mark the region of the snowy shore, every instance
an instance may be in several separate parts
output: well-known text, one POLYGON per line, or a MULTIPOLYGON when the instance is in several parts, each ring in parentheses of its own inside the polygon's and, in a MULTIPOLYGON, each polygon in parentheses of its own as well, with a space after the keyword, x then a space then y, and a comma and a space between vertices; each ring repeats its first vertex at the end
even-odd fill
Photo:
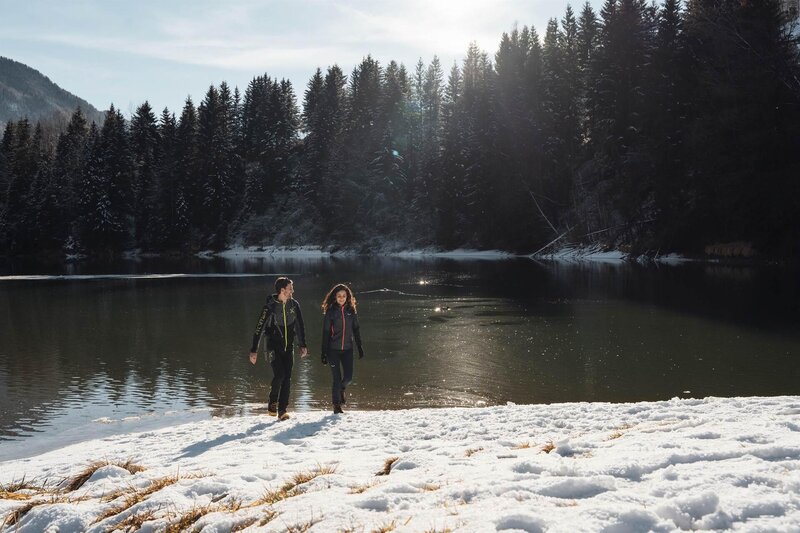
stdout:
POLYGON ((320 411, 302 412, 281 423, 267 416, 216 418, 80 443, 38 456, 0 463, 0 519, 8 522, 3 531, 154 531, 177 530, 213 532, 244 531, 597 531, 618 532, 691 530, 800 531, 800 396, 766 398, 693 399, 627 404, 585 403, 396 411, 348 412, 343 417, 320 411), (80 486, 68 491, 65 486, 94 461, 113 463, 99 468, 80 486))

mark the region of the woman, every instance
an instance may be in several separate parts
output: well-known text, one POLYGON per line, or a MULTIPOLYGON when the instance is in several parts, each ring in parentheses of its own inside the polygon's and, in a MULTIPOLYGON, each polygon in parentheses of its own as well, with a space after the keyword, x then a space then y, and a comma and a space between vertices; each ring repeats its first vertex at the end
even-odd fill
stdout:
POLYGON ((343 413, 342 405, 346 403, 346 387, 351 383, 353 375, 353 344, 354 340, 359 353, 359 360, 364 357, 356 308, 356 300, 350 288, 343 284, 336 284, 327 294, 322 303, 322 308, 324 315, 322 337, 322 363, 330 366, 333 378, 332 393, 333 413, 338 414, 343 413))

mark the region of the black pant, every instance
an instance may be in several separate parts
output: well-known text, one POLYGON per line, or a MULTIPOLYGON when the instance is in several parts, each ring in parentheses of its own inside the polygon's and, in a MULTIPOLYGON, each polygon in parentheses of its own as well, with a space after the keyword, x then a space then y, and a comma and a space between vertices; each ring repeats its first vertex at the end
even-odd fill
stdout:
POLYGON ((290 383, 293 365, 293 346, 289 345, 285 351, 282 343, 269 354, 270 362, 273 372, 273 376, 269 398, 270 403, 278 402, 278 412, 285 412, 288 406, 290 390, 290 383))
POLYGON ((330 349, 328 356, 328 363, 331 369, 333 379, 332 392, 332 402, 335 406, 341 403, 341 392, 352 382, 353 376, 353 349, 343 350, 330 349), (344 374, 342 376, 342 369, 344 374))

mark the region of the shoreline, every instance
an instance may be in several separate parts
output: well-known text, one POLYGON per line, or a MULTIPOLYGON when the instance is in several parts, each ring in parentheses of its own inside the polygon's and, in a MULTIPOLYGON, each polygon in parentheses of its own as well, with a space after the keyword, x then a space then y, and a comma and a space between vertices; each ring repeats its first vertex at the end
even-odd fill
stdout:
POLYGON ((43 261, 55 264, 72 264, 104 258, 134 260, 158 258, 185 259, 212 259, 219 258, 232 260, 245 259, 307 259, 311 260, 333 258, 364 257, 384 257, 404 259, 419 259, 486 260, 490 261, 520 259, 528 259, 534 261, 551 261, 557 263, 588 263, 656 265, 676 266, 689 263, 726 265, 747 267, 754 266, 785 266, 799 263, 796 258, 692 256, 678 253, 633 255, 618 249, 609 249, 596 245, 567 245, 545 253, 518 253, 501 250, 482 250, 466 248, 447 250, 435 247, 401 249, 393 248, 379 249, 367 252, 351 248, 328 247, 320 245, 303 245, 299 246, 237 246, 218 251, 206 250, 195 252, 143 252, 139 250, 128 250, 113 255, 55 254, 15 257, 0 256, 1 261, 43 261))

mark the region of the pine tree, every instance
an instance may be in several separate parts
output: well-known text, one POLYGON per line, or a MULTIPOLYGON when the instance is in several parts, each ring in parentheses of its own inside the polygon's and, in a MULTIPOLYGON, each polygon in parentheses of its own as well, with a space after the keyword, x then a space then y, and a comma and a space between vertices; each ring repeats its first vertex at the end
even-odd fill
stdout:
POLYGON ((49 233, 54 242, 66 243, 68 238, 75 233, 75 226, 78 215, 77 209, 79 192, 78 188, 84 169, 88 127, 85 115, 79 106, 71 117, 65 132, 59 136, 53 166, 52 193, 54 210, 53 219, 58 221, 56 225, 49 233))
POLYGON ((159 157, 160 138, 155 116, 149 103, 146 101, 138 107, 132 118, 130 126, 130 134, 133 177, 132 197, 133 203, 132 208, 135 221, 135 240, 137 245, 151 248, 157 237, 146 229, 151 225, 151 218, 155 215, 153 211, 154 200, 157 188, 156 179, 156 162, 159 157))
POLYGON ((234 193, 232 165, 233 141, 228 122, 229 104, 223 100, 218 89, 211 85, 198 109, 198 172, 201 200, 195 213, 194 223, 205 239, 205 243, 215 249, 223 248, 227 240, 228 224, 233 209, 234 193))
POLYGON ((694 0, 688 4, 686 18, 686 42, 691 59, 693 96, 689 166, 692 170, 692 184, 695 195, 691 218, 694 228, 694 244, 698 247, 708 243, 747 240, 762 248, 797 251, 798 247, 796 180, 789 177, 798 174, 798 114, 800 94, 797 81, 796 47, 783 18, 781 7, 777 1, 749 2, 694 0))
POLYGON ((455 63, 450 71, 444 95, 442 114, 443 126, 440 171, 432 186, 436 213, 436 224, 435 231, 436 241, 448 249, 464 244, 465 237, 459 224, 458 205, 462 203, 461 197, 464 189, 463 179, 465 164, 461 147, 463 142, 464 126, 466 122, 463 112, 462 97, 462 80, 461 71, 455 63))
POLYGON ((100 135, 99 149, 101 166, 100 175, 94 177, 101 190, 96 203, 93 207, 96 212, 95 225, 92 231, 95 237, 96 244, 99 249, 115 252, 125 249, 128 245, 133 232, 132 209, 133 194, 132 181, 132 165, 127 128, 122 114, 112 105, 107 113, 100 135))
POLYGON ((191 249, 197 249, 200 245, 198 232, 193 230, 192 223, 200 217, 199 213, 202 200, 202 191, 200 187, 199 166, 198 118, 196 109, 191 98, 187 96, 178 124, 176 134, 175 159, 177 166, 174 173, 175 184, 172 188, 174 192, 174 210, 170 212, 170 216, 176 216, 181 222, 185 218, 189 226, 184 230, 183 241, 191 249))
POLYGON ((301 175, 299 182, 301 196, 309 200, 313 206, 317 204, 320 186, 325 167, 326 151, 323 122, 325 118, 323 98, 325 81, 321 69, 317 68, 315 73, 307 85, 304 95, 302 117, 302 129, 305 134, 303 141, 303 157, 301 175))

